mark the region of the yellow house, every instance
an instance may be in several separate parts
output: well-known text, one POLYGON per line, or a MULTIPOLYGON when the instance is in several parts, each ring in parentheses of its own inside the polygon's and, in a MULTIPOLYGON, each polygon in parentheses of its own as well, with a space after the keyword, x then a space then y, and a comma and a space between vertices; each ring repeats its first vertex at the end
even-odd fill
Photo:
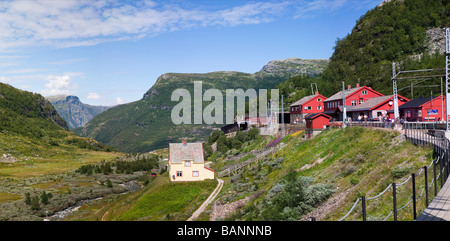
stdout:
POLYGON ((214 179, 214 170, 209 168, 205 167, 203 152, 203 147, 202 143, 187 143, 184 139, 182 143, 169 143, 169 175, 172 182, 177 181, 201 181, 207 179, 214 179))

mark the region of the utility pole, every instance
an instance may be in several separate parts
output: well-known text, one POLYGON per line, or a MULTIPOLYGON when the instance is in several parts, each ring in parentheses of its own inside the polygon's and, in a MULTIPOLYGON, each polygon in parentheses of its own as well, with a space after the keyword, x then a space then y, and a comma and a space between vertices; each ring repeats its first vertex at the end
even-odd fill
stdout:
POLYGON ((281 118, 282 128, 281 126, 282 130, 282 137, 286 136, 285 135, 285 131, 284 118, 284 106, 283 99, 283 95, 281 95, 281 107, 282 105, 281 114, 281 118))
POLYGON ((449 96, 449 88, 450 74, 449 70, 450 66, 450 28, 445 28, 446 36, 446 53, 445 51, 446 59, 445 71, 446 79, 446 85, 445 83, 446 89, 446 96, 445 94, 446 102, 446 114, 445 118, 446 122, 446 132, 450 131, 449 130, 449 121, 448 117, 449 113, 449 103, 450 105, 449 96))
POLYGON ((345 84, 343 80, 342 82, 342 89, 343 87, 342 91, 343 111, 343 121, 342 128, 345 128, 346 126, 346 120, 347 116, 346 113, 346 109, 345 92, 345 84))
POLYGON ((394 120, 396 120, 399 116, 398 100, 397 87, 396 69, 395 62, 393 62, 392 65, 392 73, 393 87, 393 91, 394 99, 393 97, 394 105, 394 120))

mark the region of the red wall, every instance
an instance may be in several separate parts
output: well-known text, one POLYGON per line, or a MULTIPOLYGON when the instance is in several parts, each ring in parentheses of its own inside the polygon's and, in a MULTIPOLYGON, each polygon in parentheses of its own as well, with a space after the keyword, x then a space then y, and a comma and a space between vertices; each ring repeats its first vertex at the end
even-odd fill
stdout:
POLYGON ((445 97, 441 98, 442 97, 438 97, 428 102, 423 105, 422 106, 422 120, 425 121, 437 121, 439 117, 440 119, 441 120, 445 120, 445 114, 446 110, 445 105, 445 97), (428 110, 433 110, 438 113, 435 114, 431 114, 433 113, 427 114, 428 110))
POLYGON ((428 102, 417 108, 405 109, 402 110, 403 112, 401 117, 406 117, 407 122, 408 121, 436 121, 440 119, 441 121, 445 120, 446 109, 445 106, 445 96, 440 96, 428 102), (427 114, 429 110, 434 110, 438 113, 434 114, 427 114), (419 116, 419 110, 421 110, 421 116, 419 116), (407 111, 410 111, 409 117, 407 111))
POLYGON ((324 111, 324 105, 323 103, 326 99, 327 98, 322 95, 318 94, 308 101, 299 106, 291 106, 290 109, 290 113, 293 114, 304 114, 319 113, 324 111), (305 110, 304 107, 307 106, 311 106, 311 110, 305 110), (321 109, 319 110, 318 111, 318 106, 321 106, 321 109), (322 99, 321 100, 319 103, 318 99, 322 99), (298 107, 297 109, 295 108, 298 107))
MULTIPOLYGON (((376 97, 383 96, 383 94, 379 93, 368 87, 364 86, 354 92, 345 97, 346 101, 346 106, 350 106, 352 105, 352 101, 356 101, 356 105, 359 105, 359 101, 362 100, 365 102, 369 99, 376 97), (367 92, 367 94, 363 94, 363 90, 367 92)), ((341 105, 342 103, 342 99, 331 101, 325 103, 325 111, 332 111, 336 109, 337 105, 341 105), (337 103, 336 104, 333 108, 332 102, 333 102, 337 103), (330 105, 327 104, 330 103, 330 105)))
POLYGON ((325 125, 329 125, 329 118, 325 116, 321 115, 313 119, 306 119, 306 128, 309 129, 323 129, 324 124, 325 125))

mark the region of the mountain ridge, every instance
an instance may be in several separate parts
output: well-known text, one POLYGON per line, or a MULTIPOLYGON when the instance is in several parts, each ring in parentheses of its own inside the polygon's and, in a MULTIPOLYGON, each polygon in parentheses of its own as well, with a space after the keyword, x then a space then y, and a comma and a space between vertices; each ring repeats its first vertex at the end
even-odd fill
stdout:
POLYGON ((297 58, 290 58, 286 60, 272 61, 265 65, 256 73, 246 73, 235 71, 218 71, 206 73, 167 73, 160 75, 152 87, 146 91, 141 99, 136 101, 111 108, 95 117, 82 128, 73 129, 75 133, 82 136, 89 137, 101 142, 112 146, 122 151, 145 152, 166 147, 168 142, 177 142, 186 137, 191 141, 205 140, 211 131, 220 126, 202 125, 174 125, 171 120, 171 109, 178 103, 171 101, 170 96, 175 89, 182 88, 193 94, 193 81, 202 81, 202 89, 218 89, 224 93, 226 89, 269 89, 273 88, 279 83, 290 77, 302 74, 309 74, 314 75, 324 69, 328 62, 327 60, 305 60, 297 58))

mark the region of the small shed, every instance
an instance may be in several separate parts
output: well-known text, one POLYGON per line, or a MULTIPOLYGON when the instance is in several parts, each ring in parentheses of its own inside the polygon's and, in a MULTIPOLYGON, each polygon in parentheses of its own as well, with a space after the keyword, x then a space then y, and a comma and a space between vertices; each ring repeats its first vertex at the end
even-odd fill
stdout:
POLYGON ((313 114, 308 115, 305 117, 306 123, 306 129, 324 129, 324 126, 328 126, 331 118, 330 116, 323 113, 315 113, 313 114))
POLYGON ((322 130, 327 128, 328 125, 329 127, 331 116, 327 115, 323 113, 315 113, 313 114, 308 115, 305 117, 306 123, 306 128, 305 132, 306 138, 310 139, 312 137, 316 135, 322 131, 322 130))

